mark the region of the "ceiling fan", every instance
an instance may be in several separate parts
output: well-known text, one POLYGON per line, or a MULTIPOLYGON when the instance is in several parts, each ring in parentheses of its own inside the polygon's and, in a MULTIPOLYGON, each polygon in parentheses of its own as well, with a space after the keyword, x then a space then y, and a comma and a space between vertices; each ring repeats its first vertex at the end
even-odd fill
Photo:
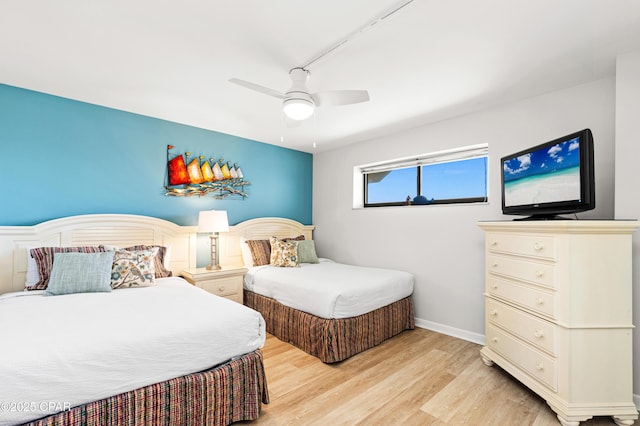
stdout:
POLYGON ((310 93, 305 85, 311 73, 306 69, 301 67, 297 67, 290 70, 289 74, 292 81, 291 87, 284 93, 250 82, 235 78, 229 79, 229 82, 234 83, 239 85, 264 94, 278 98, 283 100, 283 110, 286 116, 294 120, 301 121, 310 117, 313 113, 316 107, 333 106, 345 105, 365 102, 369 100, 369 93, 365 90, 347 90, 327 91, 315 93, 310 93))

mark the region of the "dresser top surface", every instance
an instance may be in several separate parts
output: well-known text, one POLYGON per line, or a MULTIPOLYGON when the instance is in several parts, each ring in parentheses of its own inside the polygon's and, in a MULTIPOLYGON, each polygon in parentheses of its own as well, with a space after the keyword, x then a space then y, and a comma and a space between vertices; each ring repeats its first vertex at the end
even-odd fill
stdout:
POLYGON ((617 234, 631 234, 640 226, 640 222, 636 220, 542 220, 533 220, 529 221, 523 220, 514 220, 510 221, 484 221, 478 222, 478 226, 486 231, 529 232, 564 233, 617 234))

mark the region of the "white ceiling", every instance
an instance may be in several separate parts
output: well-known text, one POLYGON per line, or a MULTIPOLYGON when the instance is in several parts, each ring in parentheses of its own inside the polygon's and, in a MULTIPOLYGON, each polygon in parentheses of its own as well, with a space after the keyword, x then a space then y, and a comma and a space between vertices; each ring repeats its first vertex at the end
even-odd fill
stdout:
POLYGON ((311 78, 308 85, 311 92, 345 89, 368 89, 371 99, 369 103, 317 109, 316 116, 297 128, 287 128, 283 123, 279 100, 227 82, 232 76, 284 92, 290 85, 288 71, 314 58, 372 20, 406 2, 397 0, 327 0, 319 1, 283 0, 58 0, 4 0, 0 2, 0 83, 11 85, 204 128, 309 152, 317 152, 495 105, 614 75, 616 54, 640 49, 640 0, 414 0, 393 15, 356 36, 309 67, 311 78))

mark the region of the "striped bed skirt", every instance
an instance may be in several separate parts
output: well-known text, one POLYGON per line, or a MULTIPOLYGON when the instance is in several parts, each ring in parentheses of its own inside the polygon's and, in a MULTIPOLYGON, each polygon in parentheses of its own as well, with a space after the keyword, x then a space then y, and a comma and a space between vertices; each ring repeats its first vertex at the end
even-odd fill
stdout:
POLYGON ((268 404, 269 400, 261 350, 257 350, 209 370, 169 380, 73 408, 30 423, 29 426, 108 426, 141 425, 148 426, 205 425, 220 426, 243 420, 253 420, 259 417, 262 403, 268 404))
POLYGON ((244 289, 244 304, 261 313, 265 320, 267 331, 281 340, 290 343, 326 363, 332 363, 341 361, 375 346, 405 330, 415 328, 413 306, 411 296, 405 298, 381 308, 356 317, 341 319, 325 319, 283 305, 275 300, 244 289))

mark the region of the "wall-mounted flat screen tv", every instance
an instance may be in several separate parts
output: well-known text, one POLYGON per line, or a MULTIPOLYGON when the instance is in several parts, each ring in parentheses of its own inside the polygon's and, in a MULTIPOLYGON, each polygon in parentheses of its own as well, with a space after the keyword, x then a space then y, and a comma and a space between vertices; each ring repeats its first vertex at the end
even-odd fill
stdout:
POLYGON ((502 194, 502 208, 503 214, 529 216, 523 219, 550 219, 562 214, 574 214, 595 208, 594 149, 592 131, 585 129, 501 158, 502 194))

